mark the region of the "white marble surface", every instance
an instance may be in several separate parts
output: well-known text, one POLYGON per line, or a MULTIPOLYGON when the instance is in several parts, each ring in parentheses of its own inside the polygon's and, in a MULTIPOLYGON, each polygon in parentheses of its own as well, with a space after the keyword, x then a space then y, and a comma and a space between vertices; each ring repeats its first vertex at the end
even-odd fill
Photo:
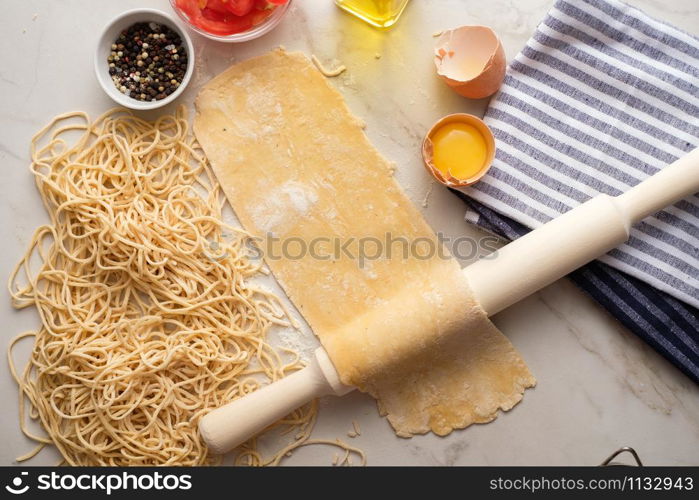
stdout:
MULTIPOLYGON (((360 423, 363 435, 349 441, 365 450, 371 465, 510 464, 593 465, 622 445, 634 446, 649 465, 699 464, 699 387, 617 323, 567 281, 562 280, 497 316, 494 321, 519 349, 540 382, 515 409, 488 425, 477 425, 444 438, 427 435, 408 440, 395 437, 388 424, 378 416, 373 400, 361 394, 323 400, 315 437, 345 438, 353 419, 360 423)), ((460 201, 430 180, 421 167, 417 148, 427 127, 440 116, 452 112, 482 113, 485 101, 472 102, 455 95, 434 77, 431 59, 434 32, 464 24, 490 24, 502 38, 508 57, 514 57, 553 1, 549 0, 413 0, 393 32, 380 33, 338 10, 330 0, 297 0, 283 23, 263 39, 241 45, 218 44, 194 35, 198 61, 196 75, 180 102, 190 104, 199 87, 230 64, 281 45, 315 55, 325 62, 340 60, 349 70, 334 81, 355 113, 367 122, 367 134, 380 151, 398 165, 396 176, 414 202, 423 207, 425 215, 435 229, 452 236, 479 233, 462 221, 464 209, 460 201)), ((101 26, 124 9, 149 5, 169 11, 167 0, 42 0, 7 0, 0 21, 0 185, 3 193, 0 205, 0 275, 4 279, 26 245, 35 226, 47 220, 27 169, 29 138, 55 114, 79 108, 95 115, 113 105, 97 85, 92 68, 92 54, 101 26)), ((5 365, 0 371, 0 437, 0 464, 10 464, 31 446, 20 434, 17 423, 17 392, 5 365)), ((699 33, 699 4, 694 0, 635 0, 631 3, 690 32, 699 33)), ((0 291, 2 347, 14 335, 38 324, 33 311, 15 312, 10 306, 7 291, 0 291)), ((314 446, 297 451, 286 463, 329 465, 335 450, 314 446)), ((55 464, 56 454, 48 449, 31 463, 55 464)), ((27 345, 18 351, 18 360, 26 359, 27 345)))

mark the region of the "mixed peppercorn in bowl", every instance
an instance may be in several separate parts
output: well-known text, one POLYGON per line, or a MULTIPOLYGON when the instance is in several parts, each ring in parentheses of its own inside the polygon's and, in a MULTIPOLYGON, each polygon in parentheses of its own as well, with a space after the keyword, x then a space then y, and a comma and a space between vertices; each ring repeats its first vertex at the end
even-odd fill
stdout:
POLYGON ((163 12, 153 9, 135 9, 124 13, 112 21, 105 29, 100 39, 95 57, 95 68, 97 77, 102 87, 108 95, 120 105, 134 109, 152 109, 163 106, 171 102, 183 91, 192 75, 194 53, 191 40, 185 30, 178 25, 173 18, 163 12))

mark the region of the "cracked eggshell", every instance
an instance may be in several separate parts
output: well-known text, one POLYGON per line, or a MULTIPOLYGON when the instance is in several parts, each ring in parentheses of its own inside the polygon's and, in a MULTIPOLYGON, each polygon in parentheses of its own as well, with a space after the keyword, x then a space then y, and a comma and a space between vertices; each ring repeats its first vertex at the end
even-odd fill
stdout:
POLYGON ((438 75, 455 91, 464 97, 477 99, 492 95, 499 89, 505 76, 506 62, 504 50, 498 36, 491 28, 484 26, 465 26, 443 32, 437 40, 435 48, 435 63, 438 75))

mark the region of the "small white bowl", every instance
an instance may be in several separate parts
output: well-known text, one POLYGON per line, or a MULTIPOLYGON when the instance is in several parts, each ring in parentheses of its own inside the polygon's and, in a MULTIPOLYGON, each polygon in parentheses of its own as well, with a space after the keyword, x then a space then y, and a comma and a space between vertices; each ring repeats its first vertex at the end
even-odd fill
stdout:
POLYGON ((190 81, 194 68, 194 49, 191 39, 186 30, 177 23, 170 15, 156 9, 140 8, 127 11, 118 16, 105 26, 97 46, 94 63, 96 76, 101 86, 108 96, 121 106, 137 110, 151 110, 167 105, 176 99, 184 90, 190 81), (107 59, 111 50, 111 46, 123 30, 138 22, 154 22, 165 25, 177 33, 186 44, 188 65, 183 80, 177 89, 164 99, 153 101, 140 101, 124 94, 117 89, 109 73, 109 68, 107 59))
POLYGON ((245 31, 229 35, 218 35, 210 33, 192 23, 187 16, 177 5, 176 0, 170 0, 171 6, 178 16, 186 23, 189 28, 207 38, 217 41, 233 43, 246 42, 257 38, 269 32, 279 24, 291 5, 293 0, 289 0, 284 4, 276 6, 271 14, 262 22, 245 31))

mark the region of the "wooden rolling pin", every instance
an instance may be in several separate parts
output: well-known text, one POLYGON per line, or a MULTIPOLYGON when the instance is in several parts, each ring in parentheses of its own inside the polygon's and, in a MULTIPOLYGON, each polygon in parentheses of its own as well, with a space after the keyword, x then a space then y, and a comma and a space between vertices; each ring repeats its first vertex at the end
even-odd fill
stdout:
MULTIPOLYGON (((618 197, 599 195, 501 248, 494 258, 480 260, 464 268, 463 272, 475 297, 489 317, 546 286, 621 244, 628 239, 631 226, 657 211, 699 191, 699 147, 618 197)), ((271 424, 312 399, 327 395, 344 395, 355 388, 344 385, 324 349, 320 347, 309 365, 287 377, 213 411, 202 418, 199 427, 202 437, 213 452, 223 453, 239 445, 271 424)))

